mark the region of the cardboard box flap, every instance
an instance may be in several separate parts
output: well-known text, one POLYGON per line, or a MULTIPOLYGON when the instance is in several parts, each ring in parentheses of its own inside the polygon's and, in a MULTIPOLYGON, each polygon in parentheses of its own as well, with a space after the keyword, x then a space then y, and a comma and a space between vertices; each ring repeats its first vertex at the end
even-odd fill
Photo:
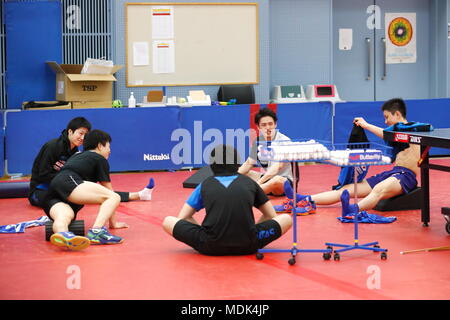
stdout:
POLYGON ((48 61, 46 62, 49 67, 56 73, 65 73, 61 66, 57 62, 53 61, 48 61))
MULTIPOLYGON (((46 62, 49 66, 55 73, 74 74, 80 74, 83 67, 83 65, 69 64, 60 64, 54 61, 48 61, 46 62)), ((111 75, 123 68, 123 65, 114 65, 111 71, 111 75)), ((81 80, 71 80, 74 81, 83 81, 81 80)), ((113 80, 109 80, 111 81, 115 81, 115 79, 113 80)), ((99 80, 102 81, 106 81, 104 80, 99 80)))
POLYGON ((70 81, 116 81, 116 78, 112 75, 106 75, 88 74, 66 74, 70 81))

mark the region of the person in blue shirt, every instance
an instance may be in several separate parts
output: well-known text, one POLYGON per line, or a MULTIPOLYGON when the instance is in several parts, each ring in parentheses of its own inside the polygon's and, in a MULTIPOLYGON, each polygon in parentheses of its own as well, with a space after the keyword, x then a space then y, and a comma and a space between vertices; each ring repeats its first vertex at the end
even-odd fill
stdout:
POLYGON ((210 167, 214 175, 206 179, 197 187, 180 210, 178 217, 170 216, 166 217, 163 222, 163 229, 177 240, 185 243, 201 253, 207 255, 239 255, 252 254, 261 248, 280 237, 292 226, 292 219, 289 214, 276 214, 267 196, 258 183, 249 177, 238 173, 239 165, 239 156, 235 148, 225 145, 220 145, 215 147, 211 153, 210 167), (194 218, 194 214, 204 208, 207 213, 201 224, 194 218), (256 208, 263 214, 256 223, 252 207, 256 208))

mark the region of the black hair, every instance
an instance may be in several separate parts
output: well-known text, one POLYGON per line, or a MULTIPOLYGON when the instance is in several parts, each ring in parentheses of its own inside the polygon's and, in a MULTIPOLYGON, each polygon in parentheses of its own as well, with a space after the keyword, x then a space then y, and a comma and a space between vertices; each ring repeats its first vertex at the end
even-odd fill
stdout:
POLYGON ((393 114, 397 111, 399 111, 402 116, 402 117, 406 119, 406 105, 403 99, 399 98, 394 98, 385 102, 382 106, 382 111, 387 111, 393 114))
POLYGON ((74 131, 80 128, 87 128, 90 132, 91 128, 91 124, 86 118, 82 117, 75 117, 77 118, 73 118, 68 124, 66 130, 70 130, 74 131))
POLYGON ((254 120, 255 124, 259 125, 261 118, 268 116, 272 117, 272 118, 274 121, 276 123, 278 119, 277 118, 276 113, 272 110, 268 108, 263 108, 255 115, 255 119, 254 120))
POLYGON ((107 133, 101 130, 96 129, 87 133, 84 138, 83 146, 84 150, 92 150, 96 149, 99 143, 103 145, 104 146, 109 142, 111 143, 112 139, 110 135, 107 133))
POLYGON ((210 157, 210 167, 213 172, 215 176, 228 175, 236 174, 240 166, 240 158, 238 153, 236 149, 228 145, 217 145, 212 151, 210 157))

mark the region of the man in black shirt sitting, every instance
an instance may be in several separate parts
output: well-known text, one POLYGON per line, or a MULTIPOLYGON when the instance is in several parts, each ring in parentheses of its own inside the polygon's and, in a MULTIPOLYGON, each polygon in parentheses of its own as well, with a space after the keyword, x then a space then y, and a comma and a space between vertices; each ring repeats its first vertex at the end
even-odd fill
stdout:
POLYGON ((239 163, 239 156, 236 150, 230 146, 219 145, 211 152, 211 166, 214 176, 208 178, 199 185, 191 195, 182 208, 177 217, 170 216, 166 217, 163 223, 164 230, 176 239, 189 245, 202 254, 211 255, 238 255, 251 254, 278 238, 292 226, 292 220, 289 214, 277 215, 265 193, 255 181, 248 177, 238 173, 239 163), (206 215, 201 225, 192 216, 203 207, 206 211, 206 215), (252 207, 257 207, 262 214, 256 225, 252 207))

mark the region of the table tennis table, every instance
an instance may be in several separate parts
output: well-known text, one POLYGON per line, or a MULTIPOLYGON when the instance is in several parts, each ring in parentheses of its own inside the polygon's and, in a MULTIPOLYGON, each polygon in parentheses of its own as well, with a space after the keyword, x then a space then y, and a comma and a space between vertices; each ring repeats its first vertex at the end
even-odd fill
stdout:
POLYGON ((429 171, 430 169, 442 171, 450 172, 450 166, 437 165, 429 162, 429 158, 435 158, 447 156, 450 156, 450 150, 448 155, 429 155, 429 148, 434 147, 450 149, 450 128, 437 128, 430 132, 410 132, 388 131, 384 131, 384 140, 395 142, 401 142, 421 145, 420 146, 421 154, 421 158, 419 161, 420 167, 422 194, 421 222, 423 222, 423 226, 427 227, 430 220, 430 206, 429 171))

